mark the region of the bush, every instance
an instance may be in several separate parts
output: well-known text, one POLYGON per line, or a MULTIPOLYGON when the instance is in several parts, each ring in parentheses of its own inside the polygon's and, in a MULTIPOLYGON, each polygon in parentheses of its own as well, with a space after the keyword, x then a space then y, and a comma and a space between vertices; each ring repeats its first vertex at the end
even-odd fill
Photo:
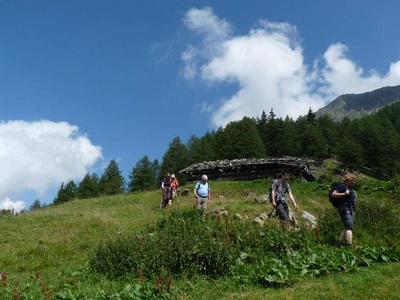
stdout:
POLYGON ((287 249, 300 250, 304 251, 313 241, 309 237, 309 233, 306 229, 295 232, 288 230, 284 230, 274 223, 267 227, 262 227, 254 225, 249 222, 234 222, 230 223, 227 217, 223 220, 219 217, 203 218, 202 212, 194 210, 183 213, 174 213, 168 218, 164 218, 155 225, 136 235, 126 234, 106 239, 97 246, 90 259, 90 266, 94 272, 104 274, 111 278, 115 278, 127 275, 137 275, 140 271, 146 278, 153 278, 161 274, 191 277, 195 275, 205 275, 215 278, 227 274, 234 265, 245 257, 248 263, 259 263, 259 258, 268 255, 272 257, 280 257, 285 254, 287 249))

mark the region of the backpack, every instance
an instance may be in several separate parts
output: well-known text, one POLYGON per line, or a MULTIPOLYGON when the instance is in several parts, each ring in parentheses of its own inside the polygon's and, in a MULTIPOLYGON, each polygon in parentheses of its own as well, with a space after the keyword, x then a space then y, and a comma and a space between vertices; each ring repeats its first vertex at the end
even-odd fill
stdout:
POLYGON ((279 179, 274 179, 269 189, 269 193, 268 195, 269 199, 271 202, 272 204, 272 196, 273 184, 274 180, 275 180, 279 181, 276 183, 278 183, 277 188, 279 188, 280 184, 281 183, 279 179))
POLYGON ((333 182, 331 185, 331 186, 328 197, 329 197, 329 200, 332 205, 337 208, 339 207, 342 201, 342 199, 340 198, 333 198, 332 195, 333 192, 340 183, 338 182, 333 182))

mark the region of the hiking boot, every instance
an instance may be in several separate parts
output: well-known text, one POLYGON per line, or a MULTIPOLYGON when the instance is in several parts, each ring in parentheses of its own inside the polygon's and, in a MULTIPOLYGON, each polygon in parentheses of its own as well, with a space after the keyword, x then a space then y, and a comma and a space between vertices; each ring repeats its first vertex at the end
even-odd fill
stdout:
POLYGON ((350 249, 354 249, 352 244, 347 244, 346 247, 350 249))
POLYGON ((336 245, 335 243, 336 247, 341 248, 342 246, 341 241, 336 241, 336 245))

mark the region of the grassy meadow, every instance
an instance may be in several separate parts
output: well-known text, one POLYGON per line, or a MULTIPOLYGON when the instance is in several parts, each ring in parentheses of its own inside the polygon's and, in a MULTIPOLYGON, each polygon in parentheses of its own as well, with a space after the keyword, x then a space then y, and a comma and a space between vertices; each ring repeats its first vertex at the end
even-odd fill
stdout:
MULTIPOLYGON (((356 259, 364 259, 364 263, 334 271, 307 263, 308 267, 302 271, 303 276, 286 275, 289 280, 270 284, 256 278, 264 271, 261 266, 251 275, 244 276, 242 272, 249 271, 245 264, 239 268, 228 266, 229 276, 211 276, 207 274, 189 274, 183 270, 181 274, 154 275, 150 271, 144 278, 138 269, 125 276, 112 277, 105 273, 93 272, 92 263, 99 245, 121 238, 132 236, 145 243, 145 233, 160 227, 160 220, 168 221, 171 215, 183 212, 193 212, 194 197, 192 192, 194 185, 181 186, 190 190, 190 194, 182 197, 164 210, 160 210, 161 190, 73 201, 60 205, 14 215, 1 215, 0 220, 1 235, 0 246, 0 299, 294 299, 400 299, 400 264, 396 261, 399 254, 388 249, 373 256, 374 249, 365 247, 368 243, 380 250, 384 248, 385 237, 379 240, 379 229, 373 237, 357 223, 357 212, 354 242, 360 250, 354 250, 356 259), (392 259, 386 259, 388 252, 393 254, 392 259), (313 272, 317 268, 324 271, 313 272)), ((255 204, 254 199, 258 196, 267 194, 270 180, 230 181, 210 182, 212 193, 211 208, 225 207, 229 214, 229 226, 235 227, 234 222, 246 223, 252 228, 251 220, 263 212, 271 213, 272 204, 255 204), (231 218, 237 212, 243 217, 243 221, 235 221, 231 218)), ((300 211, 305 210, 317 216, 333 215, 325 224, 337 224, 330 229, 335 238, 343 228, 335 222, 338 217, 327 199, 327 193, 331 179, 327 178, 318 182, 305 183, 293 178, 290 183, 300 211)), ((361 206, 361 213, 366 213, 369 207, 390 207, 396 214, 400 211, 398 190, 393 183, 362 179, 355 188, 358 198, 368 205, 361 206)), ((332 257, 350 257, 351 264, 355 264, 349 249, 333 248, 325 231, 321 229, 322 238, 309 238, 306 246, 317 251, 332 253, 332 257)), ((387 220, 384 209, 377 221, 385 220, 380 226, 389 227, 382 235, 398 231, 399 226, 393 219, 387 220)), ((276 219, 267 220, 271 232, 281 230, 276 219)), ((163 249, 151 249, 151 244, 147 254, 150 258, 163 249)), ((396 249, 398 234, 389 241, 392 248, 396 249)), ((308 234, 317 237, 317 229, 307 228, 308 234)), ((372 212, 370 219, 371 227, 377 223, 372 212)), ((273 257, 275 253, 266 251, 265 255, 273 257)), ((291 232, 286 238, 293 239, 295 233, 291 232)))

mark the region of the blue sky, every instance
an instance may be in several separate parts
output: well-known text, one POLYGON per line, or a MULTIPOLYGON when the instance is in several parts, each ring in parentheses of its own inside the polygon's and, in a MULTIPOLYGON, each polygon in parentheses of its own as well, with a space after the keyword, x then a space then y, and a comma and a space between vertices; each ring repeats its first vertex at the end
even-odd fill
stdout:
POLYGON ((245 116, 256 117, 272 108, 278 117, 306 115, 310 106, 314 112, 342 94, 367 92, 381 87, 400 85, 400 41, 398 37, 400 1, 349 0, 343 1, 269 1, 265 0, 233 1, 131 1, 66 1, 3 1, 0 5, 0 176, 0 208, 27 209, 35 199, 48 204, 52 202, 61 183, 71 180, 79 182, 87 172, 101 174, 111 158, 117 160, 126 181, 133 166, 144 156, 161 161, 172 139, 179 136, 184 143, 194 134, 199 137, 212 130, 245 116))

